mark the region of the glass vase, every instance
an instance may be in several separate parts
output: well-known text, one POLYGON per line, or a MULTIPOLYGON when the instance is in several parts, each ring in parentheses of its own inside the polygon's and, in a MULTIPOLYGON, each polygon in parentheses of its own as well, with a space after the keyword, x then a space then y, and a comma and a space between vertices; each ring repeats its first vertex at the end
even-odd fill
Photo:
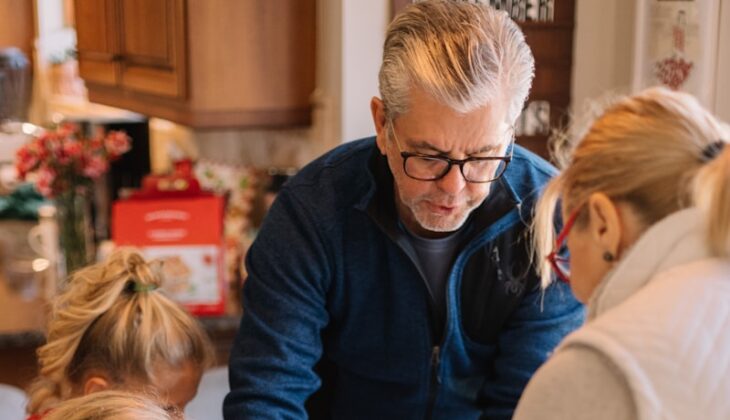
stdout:
POLYGON ((82 188, 70 188, 69 191, 58 194, 55 199, 60 246, 63 257, 59 263, 63 265, 59 270, 63 275, 67 275, 87 265, 93 261, 94 240, 91 219, 91 206, 88 189, 82 188))

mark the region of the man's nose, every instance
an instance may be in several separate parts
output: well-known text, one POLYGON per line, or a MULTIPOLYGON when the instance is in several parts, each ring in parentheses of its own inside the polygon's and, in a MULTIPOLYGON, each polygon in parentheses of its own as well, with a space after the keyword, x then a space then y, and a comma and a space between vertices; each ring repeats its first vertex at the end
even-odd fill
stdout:
POLYGON ((450 194, 455 194, 459 192, 465 188, 466 182, 461 172, 459 165, 452 165, 449 171, 444 177, 437 181, 437 183, 440 189, 450 194))

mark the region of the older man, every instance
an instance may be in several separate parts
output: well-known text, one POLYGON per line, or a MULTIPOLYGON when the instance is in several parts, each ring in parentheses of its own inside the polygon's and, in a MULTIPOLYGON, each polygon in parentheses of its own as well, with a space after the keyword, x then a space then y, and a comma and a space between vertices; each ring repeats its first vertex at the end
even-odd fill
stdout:
POLYGON ((227 419, 324 417, 341 419, 432 418, 509 418, 528 379, 565 334, 582 323, 583 311, 566 286, 558 283, 541 292, 527 249, 527 229, 536 195, 554 172, 549 164, 515 144, 512 129, 526 98, 533 78, 534 60, 519 28, 505 15, 478 3, 443 1, 423 1, 407 7, 388 27, 380 76, 381 98, 372 98, 371 109, 377 136, 342 145, 304 168, 280 193, 247 257, 248 278, 243 292, 244 317, 230 360, 231 391, 225 401, 224 412, 227 419))

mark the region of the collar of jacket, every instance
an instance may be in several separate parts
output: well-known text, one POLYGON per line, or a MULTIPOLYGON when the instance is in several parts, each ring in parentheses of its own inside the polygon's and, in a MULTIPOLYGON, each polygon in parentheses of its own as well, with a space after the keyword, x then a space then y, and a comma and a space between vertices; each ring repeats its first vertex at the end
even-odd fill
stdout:
MULTIPOLYGON (((368 164, 370 179, 370 185, 367 192, 355 206, 358 209, 366 212, 383 230, 397 242, 400 235, 397 212, 395 202, 394 179, 387 162, 387 158, 379 153, 379 149, 374 145, 368 164)), ((474 236, 481 234, 494 222, 516 207, 520 208, 521 200, 513 188, 509 185, 508 175, 510 171, 508 166, 507 172, 497 181, 493 183, 490 193, 481 205, 475 209, 470 217, 474 227, 474 236)))
POLYGON ((587 320, 591 320, 621 303, 649 282, 662 280, 657 274, 681 265, 710 257, 710 252, 706 244, 703 217, 697 208, 690 208, 673 213, 651 226, 626 253, 613 270, 606 275, 594 292, 588 304, 587 320))

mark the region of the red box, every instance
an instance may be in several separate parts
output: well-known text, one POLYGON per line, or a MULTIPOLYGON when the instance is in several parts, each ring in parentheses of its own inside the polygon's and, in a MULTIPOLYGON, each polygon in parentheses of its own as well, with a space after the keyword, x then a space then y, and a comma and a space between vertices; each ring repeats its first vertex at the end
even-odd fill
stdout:
POLYGON ((163 259, 163 288, 176 300, 195 315, 217 315, 225 313, 225 294, 223 228, 224 198, 217 196, 199 196, 201 197, 154 199, 137 199, 121 200, 114 203, 112 209, 112 240, 119 246, 133 246, 138 248, 147 259, 163 259))

